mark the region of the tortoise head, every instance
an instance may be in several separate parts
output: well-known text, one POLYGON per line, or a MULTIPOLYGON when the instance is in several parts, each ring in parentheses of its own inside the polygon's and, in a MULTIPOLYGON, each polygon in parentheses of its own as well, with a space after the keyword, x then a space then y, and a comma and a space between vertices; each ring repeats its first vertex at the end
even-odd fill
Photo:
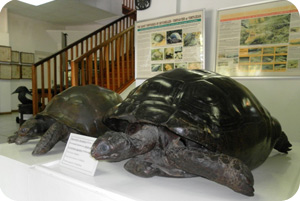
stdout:
POLYGON ((114 161, 120 161, 126 159, 130 157, 131 143, 128 137, 129 136, 124 133, 120 132, 108 131, 102 136, 97 139, 94 143, 92 147, 91 153, 92 157, 93 157, 98 160, 104 160, 113 162, 114 161))
POLYGON ((22 124, 22 125, 17 132, 18 136, 18 137, 15 142, 17 144, 22 144, 33 138, 37 135, 38 131, 38 127, 37 120, 33 118, 30 118, 22 124))
POLYGON ((95 159, 100 160, 115 161, 119 161, 127 159, 133 157, 137 155, 143 154, 153 149, 156 145, 158 141, 158 130, 157 126, 152 125, 132 124, 126 128, 125 134, 124 132, 107 131, 104 135, 99 137, 94 143, 92 147, 91 154, 95 159))
POLYGON ((29 136, 33 135, 33 134, 38 132, 38 120, 34 118, 30 118, 29 120, 25 121, 19 129, 18 131, 18 135, 21 136, 29 136))

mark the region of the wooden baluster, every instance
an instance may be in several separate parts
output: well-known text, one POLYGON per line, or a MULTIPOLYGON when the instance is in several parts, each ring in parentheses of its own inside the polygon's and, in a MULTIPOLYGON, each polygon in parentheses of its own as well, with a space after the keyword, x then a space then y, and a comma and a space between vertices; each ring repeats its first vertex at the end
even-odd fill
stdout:
POLYGON ((86 38, 85 42, 86 48, 85 47, 85 52, 88 52, 89 48, 88 38, 87 40, 86 38))
POLYGON ((81 84, 83 87, 86 83, 85 82, 85 76, 84 67, 85 69, 84 64, 84 58, 81 62, 81 84))
POLYGON ((98 85, 98 72, 97 57, 97 51, 95 51, 94 54, 94 78, 95 76, 94 84, 97 85, 98 85))
POLYGON ((125 63, 124 48, 124 35, 122 35, 121 38, 121 48, 120 46, 121 52, 121 58, 122 64, 121 62, 122 70, 122 84, 120 85, 124 85, 125 83, 125 63))
POLYGON ((44 83, 44 63, 42 63, 41 66, 41 91, 42 103, 42 107, 44 110, 45 106, 45 98, 44 83))
POLYGON ((62 90, 62 85, 63 87, 62 81, 63 83, 62 70, 62 54, 59 54, 59 65, 58 66, 59 70, 58 68, 59 72, 59 92, 63 91, 62 90))
MULTIPOLYGON (((74 60, 74 52, 73 48, 76 48, 74 46, 70 48, 70 58, 69 56, 70 60, 70 64, 69 62, 69 58, 68 60, 68 64, 67 62, 68 66, 67 64, 68 68, 69 68, 69 66, 72 68, 71 65, 71 61, 74 60)), ((69 79, 69 75, 68 78, 68 82, 69 84, 69 80, 70 78, 70 83, 72 87, 72 71, 69 79)), ((69 69, 67 70, 69 71, 69 69)))
POLYGON ((70 58, 69 56, 70 60, 72 60, 74 59, 74 54, 73 47, 71 47, 70 50, 70 58))
POLYGON ((58 94, 57 93, 57 59, 55 55, 54 60, 54 95, 58 94))
POLYGON ((75 48, 75 52, 76 58, 78 57, 79 53, 79 47, 78 49, 79 44, 77 44, 75 48))
POLYGON ((104 30, 103 29, 100 33, 99 38, 100 45, 103 41, 103 34, 104 30))
POLYGON ((120 81, 121 83, 120 72, 120 37, 117 38, 116 48, 116 52, 117 66, 117 73, 118 87, 119 89, 121 85, 120 81))
POLYGON ((65 80, 66 84, 65 83, 66 89, 69 87, 68 70, 69 72, 68 68, 69 64, 68 66, 68 52, 66 49, 65 54, 65 66, 66 64, 65 69, 65 74, 66 72, 65 76, 65 80))
POLYGON ((63 82, 63 61, 62 54, 60 54, 60 63, 59 67, 60 77, 59 75, 60 79, 60 92, 64 91, 63 90, 64 83, 63 82))
POLYGON ((38 91, 37 86, 37 75, 36 68, 38 68, 34 65, 32 65, 32 94, 33 100, 32 98, 33 104, 33 115, 36 115, 38 112, 38 94, 37 89, 38 91))
POLYGON ((106 70, 106 88, 110 89, 110 76, 109 61, 109 45, 106 45, 105 48, 105 54, 106 66, 105 64, 106 70))
POLYGON ((82 40, 81 45, 81 56, 83 54, 84 50, 84 42, 82 40))
POLYGON ((51 84, 51 69, 50 60, 47 61, 47 66, 48 74, 47 72, 48 76, 47 78, 48 80, 48 102, 52 99, 51 84))
POLYGON ((118 33, 122 32, 121 31, 121 22, 119 21, 117 25, 118 25, 118 33))
POLYGON ((93 49, 94 45, 93 47, 93 36, 91 36, 90 39, 90 49, 93 49))
POLYGON ((78 65, 77 61, 76 63, 73 61, 71 61, 71 66, 72 80, 71 79, 72 83, 72 86, 78 86, 78 65))
POLYGON ((128 31, 126 34, 127 39, 126 37, 126 59, 127 65, 126 63, 127 69, 127 81, 128 81, 130 80, 129 67, 130 69, 129 64, 129 56, 130 52, 129 49, 130 39, 130 35, 128 31))
POLYGON ((134 79, 135 75, 134 71, 135 69, 135 61, 134 46, 134 32, 135 32, 134 28, 132 29, 131 30, 131 78, 134 79))
POLYGON ((87 57, 88 62, 87 60, 88 66, 87 72, 88 78, 88 84, 92 84, 92 80, 93 78, 92 76, 93 72, 93 68, 92 64, 93 66, 93 60, 92 62, 93 58, 93 54, 92 54, 87 57))
POLYGON ((114 44, 115 44, 113 40, 110 45, 111 45, 111 61, 112 77, 112 90, 115 91, 115 85, 116 87, 115 78, 115 64, 114 59, 115 61, 114 55, 115 47, 114 49, 114 44))
POLYGON ((105 63, 104 54, 104 48, 103 46, 100 50, 100 62, 99 60, 100 66, 100 72, 101 80, 100 78, 101 86, 104 87, 104 67, 105 63))
POLYGON ((98 32, 95 36, 95 41, 94 39, 95 42, 94 47, 98 46, 98 32))

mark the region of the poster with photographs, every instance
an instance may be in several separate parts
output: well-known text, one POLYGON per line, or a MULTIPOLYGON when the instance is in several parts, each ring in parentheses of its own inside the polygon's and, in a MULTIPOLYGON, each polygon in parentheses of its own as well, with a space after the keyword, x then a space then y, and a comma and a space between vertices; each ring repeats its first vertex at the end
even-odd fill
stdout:
POLYGON ((137 66, 136 73, 137 78, 148 78, 163 72, 177 68, 196 69, 204 69, 204 18, 204 10, 195 11, 176 15, 167 16, 155 19, 136 22, 136 62, 137 66))
POLYGON ((223 9, 218 11, 217 22, 217 32, 216 71, 221 74, 230 76, 249 77, 266 77, 289 76, 300 76, 300 20, 299 13, 296 7, 288 1, 272 1, 269 2, 228 9, 223 9))

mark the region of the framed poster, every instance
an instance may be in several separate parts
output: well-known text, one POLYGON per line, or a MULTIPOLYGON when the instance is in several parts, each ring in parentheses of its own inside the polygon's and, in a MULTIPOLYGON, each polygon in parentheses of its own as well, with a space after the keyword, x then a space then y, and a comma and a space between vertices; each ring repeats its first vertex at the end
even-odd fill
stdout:
POLYGON ((20 61, 20 53, 17 51, 11 51, 11 62, 15 63, 19 63, 20 61))
POLYGON ((11 79, 11 66, 8 64, 0 64, 0 79, 11 79))
POLYGON ((24 64, 33 64, 34 62, 34 54, 32 53, 21 52, 21 63, 24 64))
POLYGON ((20 79, 21 78, 20 65, 12 64, 11 67, 11 79, 20 79))
POLYGON ((22 65, 21 68, 21 78, 24 79, 31 79, 32 77, 32 67, 30 66, 22 65))
POLYGON ((217 36, 216 59, 216 65, 215 69, 218 73, 229 76, 250 77, 265 77, 300 76, 300 19, 298 10, 293 4, 287 1, 273 1, 233 8, 218 10, 217 21, 217 36))
POLYGON ((11 47, 7 46, 0 46, 0 62, 11 62, 11 47))
POLYGON ((176 68, 199 69, 204 68, 204 48, 204 35, 205 31, 204 18, 205 20, 204 10, 200 10, 191 12, 161 17, 159 18, 136 22, 135 28, 136 34, 135 46, 136 48, 136 78, 148 78, 163 72, 176 68))

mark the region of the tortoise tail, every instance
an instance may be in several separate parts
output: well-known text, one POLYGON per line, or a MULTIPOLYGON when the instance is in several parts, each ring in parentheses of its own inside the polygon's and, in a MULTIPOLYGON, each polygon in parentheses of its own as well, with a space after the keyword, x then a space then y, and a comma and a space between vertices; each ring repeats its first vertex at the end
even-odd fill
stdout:
POLYGON ((285 153, 287 154, 289 150, 290 152, 292 145, 290 142, 289 142, 287 137, 285 133, 283 131, 282 133, 275 145, 274 148, 280 152, 285 153))

